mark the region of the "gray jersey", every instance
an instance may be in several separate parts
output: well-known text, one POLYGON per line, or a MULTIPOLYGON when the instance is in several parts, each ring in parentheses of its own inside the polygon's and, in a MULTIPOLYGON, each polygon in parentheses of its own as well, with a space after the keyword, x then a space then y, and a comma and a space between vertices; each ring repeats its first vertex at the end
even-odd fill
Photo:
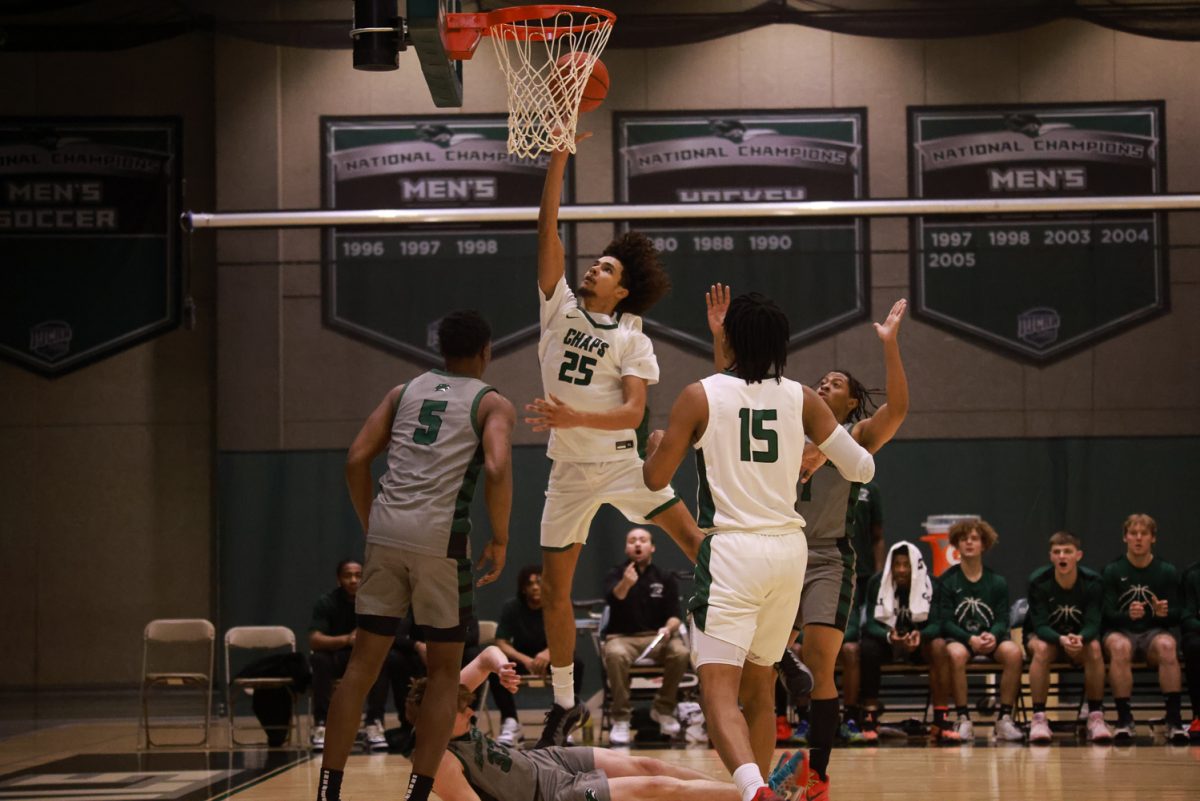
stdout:
POLYGON ((552 747, 536 750, 522 751, 497 743, 472 726, 468 733, 449 741, 446 750, 462 764, 465 780, 483 801, 574 801, 581 799, 607 801, 611 798, 604 773, 595 770, 595 762, 592 749, 587 747, 552 747))
POLYGON ((402 390, 393 419, 385 473, 370 512, 367 539, 371 543, 410 550, 434 556, 462 559, 469 557, 470 507, 483 458, 478 410, 482 398, 494 389, 478 379, 433 369, 410 380, 402 390))
MULTIPOLYGON (((859 483, 846 480, 832 464, 828 462, 817 470, 808 483, 798 485, 796 509, 803 517, 806 523, 804 529, 808 542, 831 542, 846 535, 852 521, 852 497, 856 503, 859 483)), ((854 424, 847 423, 842 426, 849 432, 854 424)))

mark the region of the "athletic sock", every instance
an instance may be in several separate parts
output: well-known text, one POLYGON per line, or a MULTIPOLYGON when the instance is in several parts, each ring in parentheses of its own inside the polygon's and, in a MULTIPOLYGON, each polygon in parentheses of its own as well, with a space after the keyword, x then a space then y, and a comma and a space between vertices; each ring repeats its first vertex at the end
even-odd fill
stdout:
POLYGON ((760 787, 767 786, 757 765, 753 763, 747 763, 740 766, 733 772, 732 777, 743 801, 751 801, 760 787))
POLYGON ((574 682, 574 663, 561 667, 551 665, 551 676, 555 703, 565 709, 570 709, 575 705, 574 682))
POLYGON ((405 801, 428 801, 433 785, 433 778, 431 777, 420 775, 413 773, 410 780, 405 798, 405 801))
POLYGON ((787 708, 788 698, 786 689, 781 681, 777 680, 775 683, 775 712, 776 716, 786 716, 787 712, 787 708))
POLYGON ((1181 707, 1181 693, 1177 691, 1173 692, 1164 693, 1166 713, 1166 719, 1168 726, 1177 727, 1182 726, 1181 707))
POLYGON ((809 704, 799 704, 794 707, 798 721, 809 720, 809 704))
POLYGON ((809 740, 809 752, 810 768, 816 772, 822 781, 827 779, 827 769, 830 759, 830 754, 839 721, 839 702, 837 698, 831 699, 813 699, 811 705, 809 740))
POLYGON ((1133 719, 1129 697, 1117 698, 1114 697, 1114 701, 1117 711, 1119 724, 1125 724, 1132 723, 1133 719))
POLYGON ((1034 714, 1045 713, 1047 705, 1045 702, 1039 703, 1035 701, 1032 705, 1032 710, 1034 714))
POLYGON ((345 771, 321 768, 317 796, 317 801, 340 801, 340 789, 345 771))
POLYGON ((1103 703, 1102 699, 1087 699, 1087 707, 1089 713, 1100 711, 1103 711, 1103 703))
POLYGON ((970 719, 969 707, 966 705, 960 705, 956 707, 956 712, 959 719, 970 719))
POLYGON ((1013 706, 1010 704, 1001 704, 999 707, 999 717, 1002 718, 1006 716, 1011 716, 1013 706))

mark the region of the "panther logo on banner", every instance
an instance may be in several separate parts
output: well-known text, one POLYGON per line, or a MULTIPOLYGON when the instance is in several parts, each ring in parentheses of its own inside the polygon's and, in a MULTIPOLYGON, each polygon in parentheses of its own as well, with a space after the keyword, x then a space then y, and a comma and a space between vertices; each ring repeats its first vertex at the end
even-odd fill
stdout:
POLYGON ((178 325, 180 269, 179 192, 180 121, 174 118, 56 119, 0 118, 0 260, 8 283, 0 298, 0 356, 44 376, 57 377, 172 329, 178 325))
MULTIPOLYGON (((437 320, 453 309, 474 308, 485 312, 493 329, 493 350, 498 353, 536 336, 538 315, 535 290, 537 255, 536 227, 528 223, 463 226, 339 227, 323 231, 324 318, 326 326, 393 353, 438 366, 437 320)), ((333 209, 506 207, 538 206, 548 158, 522 159, 507 152, 507 117, 500 115, 455 115, 442 117, 322 118, 323 207, 333 209)), ((572 257, 568 237, 563 235, 569 263, 572 257)), ((569 172, 563 193, 569 197, 569 172)))
MULTIPOLYGON (((1168 255, 1163 214, 1117 211, 1106 214, 978 215, 912 219, 911 226, 911 271, 915 316, 1034 363, 1049 363, 1167 311, 1168 255)), ((1165 191, 1164 103, 1149 102, 968 107, 909 107, 909 194, 921 198, 972 198, 1152 194, 1165 191)))
MULTIPOLYGON (((618 202, 687 204, 856 199, 866 197, 866 109, 632 113, 616 113, 615 158, 618 202)), ((787 313, 792 327, 792 348, 822 338, 868 316, 867 226, 865 219, 833 218, 805 221, 792 218, 787 221, 739 221, 735 224, 715 219, 633 226, 653 239, 670 273, 673 290, 647 314, 647 329, 707 354, 713 347, 700 302, 709 286, 717 282, 728 283, 735 293, 758 290, 772 297, 787 313)))

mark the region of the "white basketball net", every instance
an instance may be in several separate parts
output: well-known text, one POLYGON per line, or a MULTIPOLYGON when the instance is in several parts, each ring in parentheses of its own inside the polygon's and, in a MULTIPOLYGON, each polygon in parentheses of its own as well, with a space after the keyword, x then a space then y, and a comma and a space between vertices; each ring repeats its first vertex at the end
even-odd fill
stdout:
POLYGON ((574 153, 579 107, 588 78, 612 31, 612 19, 597 14, 574 11, 560 11, 552 17, 494 24, 490 28, 490 36, 507 84, 509 115, 508 152, 524 157, 565 148, 574 153), (582 53, 559 65, 559 59, 570 53, 582 53))

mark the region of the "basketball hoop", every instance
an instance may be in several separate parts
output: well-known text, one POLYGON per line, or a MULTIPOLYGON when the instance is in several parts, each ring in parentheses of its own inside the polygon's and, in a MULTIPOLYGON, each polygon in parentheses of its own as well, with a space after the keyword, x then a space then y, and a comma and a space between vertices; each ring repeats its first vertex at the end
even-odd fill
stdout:
POLYGON ((470 59, 482 34, 492 37, 498 61, 506 80, 509 112, 508 152, 524 157, 565 148, 573 153, 580 103, 593 67, 609 38, 617 15, 604 9, 571 5, 534 5, 506 8, 483 14, 447 14, 444 39, 448 56, 453 59, 470 59))

